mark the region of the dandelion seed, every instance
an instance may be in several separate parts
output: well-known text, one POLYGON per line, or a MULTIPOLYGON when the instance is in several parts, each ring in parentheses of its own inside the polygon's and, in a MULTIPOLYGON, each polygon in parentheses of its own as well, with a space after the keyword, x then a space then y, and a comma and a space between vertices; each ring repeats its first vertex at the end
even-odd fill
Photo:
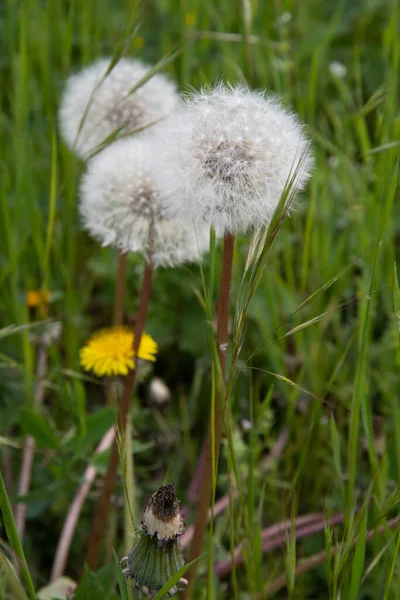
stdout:
POLYGON ((105 77, 112 60, 107 58, 99 60, 68 79, 61 102, 59 113, 60 128, 65 141, 80 157, 85 158, 98 146, 112 134, 122 127, 124 135, 151 124, 167 115, 177 106, 179 97, 175 85, 162 74, 157 73, 130 95, 130 90, 149 73, 150 67, 136 60, 122 58, 105 77))
POLYGON ((160 184, 168 191, 165 207, 170 214, 190 222, 212 224, 219 233, 243 231, 269 222, 285 188, 289 177, 295 173, 294 185, 296 189, 304 187, 309 175, 311 160, 308 149, 309 144, 297 116, 282 107, 276 98, 254 91, 243 85, 231 87, 221 84, 212 90, 203 90, 188 97, 179 109, 159 128, 165 149, 164 169, 159 174, 160 184))
MULTIPOLYGON (((85 371, 91 371, 99 377, 123 375, 127 375, 128 371, 135 368, 135 364, 133 354, 133 346, 134 334, 129 328, 119 326, 102 330, 94 334, 80 351, 80 363, 85 371)), ((150 361, 154 362, 158 349, 156 342, 148 334, 143 334, 141 340, 138 354, 138 358, 145 361, 150 361)))
POLYGON ((161 164, 159 150, 152 134, 143 134, 130 138, 118 140, 91 160, 82 182, 80 210, 84 225, 92 236, 106 246, 110 245, 119 248, 121 252, 139 252, 155 266, 174 266, 186 262, 198 261, 201 255, 209 246, 209 234, 204 227, 195 227, 167 217, 162 202, 163 190, 155 182, 155 175, 161 164))

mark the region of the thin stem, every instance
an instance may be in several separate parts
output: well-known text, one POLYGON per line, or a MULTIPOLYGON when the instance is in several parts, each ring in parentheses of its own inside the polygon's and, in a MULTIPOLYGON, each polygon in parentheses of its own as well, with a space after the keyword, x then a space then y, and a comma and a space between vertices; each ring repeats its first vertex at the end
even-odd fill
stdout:
MULTIPOLYGON (((222 434, 224 413, 223 404, 220 397, 217 397, 215 404, 214 420, 211 415, 205 452, 205 459, 200 488, 201 492, 195 515, 193 539, 191 544, 188 562, 192 561, 201 554, 206 526, 213 485, 214 475, 217 471, 222 434)), ((216 340, 222 378, 225 379, 226 362, 229 334, 229 309, 234 247, 234 235, 225 232, 218 307, 216 340)), ((184 595, 186 599, 191 598, 196 574, 198 561, 189 569, 187 577, 190 582, 184 595)), ((224 389, 224 381, 221 388, 224 389)))
POLYGON ((123 323, 124 312, 125 302, 126 280, 126 273, 127 255, 125 254, 119 253, 118 257, 117 266, 117 273, 115 294, 114 309, 114 317, 113 319, 114 325, 119 325, 123 323))
MULTIPOLYGON (((116 483, 119 460, 119 454, 117 441, 115 438, 112 448, 107 472, 105 478, 102 493, 96 507, 93 519, 91 532, 89 538, 86 561, 90 569, 95 570, 98 564, 102 539, 111 502, 111 496, 116 483)), ((137 356, 142 335, 144 330, 151 291, 153 268, 152 263, 146 263, 139 308, 134 334, 133 351, 134 356, 137 356)), ((124 434, 134 387, 136 375, 136 369, 132 369, 125 378, 122 398, 118 418, 118 429, 122 436, 124 434)))
MULTIPOLYGON (((125 306, 126 284, 126 275, 127 255, 122 253, 118 252, 116 282, 114 303, 113 326, 120 326, 124 324, 125 306)), ((117 528, 117 506, 112 506, 109 513, 106 533, 107 547, 112 559, 112 549, 114 545, 117 528)), ((112 377, 107 381, 106 392, 107 404, 115 409, 118 405, 118 382, 112 377)))
MULTIPOLYGON (((36 374, 36 383, 34 393, 34 410, 38 410, 43 402, 45 386, 44 385, 48 361, 48 346, 41 340, 38 346, 38 354, 36 374)), ((35 439, 31 436, 27 436, 25 441, 18 490, 19 497, 24 496, 29 492, 30 486, 35 444, 35 439)), ((22 543, 24 535, 26 516, 26 502, 19 502, 16 506, 16 525, 19 537, 22 543)))
MULTIPOLYGON (((89 465, 86 469, 83 476, 83 482, 80 486, 70 506, 60 535, 52 568, 50 582, 54 582, 63 575, 67 560, 71 543, 82 508, 85 501, 95 479, 97 474, 97 470, 95 466, 89 465)), ((97 448, 95 453, 99 454, 109 449, 111 446, 115 437, 115 431, 112 426, 104 435, 97 448)))
POLYGON ((134 472, 133 449, 132 439, 133 433, 132 420, 132 416, 130 411, 126 424, 125 449, 125 475, 126 479, 125 492, 124 517, 124 532, 125 536, 124 541, 124 550, 126 555, 132 545, 132 534, 134 527, 134 520, 136 515, 135 504, 135 481, 134 472))

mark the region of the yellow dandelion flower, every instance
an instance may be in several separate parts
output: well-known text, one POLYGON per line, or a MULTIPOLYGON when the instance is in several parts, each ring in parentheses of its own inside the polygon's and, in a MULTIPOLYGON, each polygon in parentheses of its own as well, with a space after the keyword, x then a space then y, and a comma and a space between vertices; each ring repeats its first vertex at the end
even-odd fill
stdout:
MULTIPOLYGON (((122 326, 107 328, 95 333, 80 351, 80 363, 84 370, 91 371, 98 377, 116 375, 127 375, 128 371, 135 368, 133 357, 133 344, 134 334, 129 328, 122 326)), ((154 362, 158 348, 156 343, 150 335, 143 334, 141 340, 138 355, 139 359, 154 362)))
POLYGON ((45 305, 49 302, 51 294, 49 290, 45 289, 44 290, 38 289, 28 290, 26 293, 26 302, 27 306, 32 308, 45 305))

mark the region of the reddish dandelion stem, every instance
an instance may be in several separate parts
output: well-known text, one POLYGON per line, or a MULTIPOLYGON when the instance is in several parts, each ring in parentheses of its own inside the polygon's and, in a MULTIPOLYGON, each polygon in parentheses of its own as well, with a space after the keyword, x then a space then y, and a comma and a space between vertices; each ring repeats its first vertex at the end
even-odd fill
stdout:
MULTIPOLYGON (((215 467, 217 471, 222 434, 224 413, 223 403, 218 396, 215 403, 214 422, 210 422, 206 444, 204 467, 200 484, 201 493, 195 515, 193 537, 188 560, 190 562, 199 556, 202 550, 208 514, 211 498, 213 478, 213 449, 214 451, 215 467), (212 446, 212 432, 214 428, 214 450, 212 446)), ((225 378, 227 350, 229 334, 229 309, 234 247, 234 234, 226 233, 224 239, 224 243, 218 307, 216 340, 222 378, 225 378)), ((191 598, 197 569, 197 562, 189 570, 187 576, 189 584, 184 595, 185 600, 191 598)), ((224 391, 224 381, 221 387, 224 391)))
POLYGON ((119 325, 123 323, 125 301, 126 281, 126 273, 127 255, 125 254, 119 253, 118 257, 117 266, 117 274, 115 295, 114 310, 114 325, 119 325))

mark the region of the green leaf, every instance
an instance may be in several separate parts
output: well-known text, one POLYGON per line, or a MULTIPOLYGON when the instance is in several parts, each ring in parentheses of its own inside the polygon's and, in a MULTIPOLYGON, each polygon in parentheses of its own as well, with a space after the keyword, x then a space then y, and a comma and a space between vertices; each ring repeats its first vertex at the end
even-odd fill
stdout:
POLYGON ((86 421, 86 434, 82 438, 78 434, 71 439, 68 445, 68 447, 78 454, 85 455, 89 453, 95 445, 115 422, 115 410, 110 407, 104 407, 90 414, 86 421))
POLYGON ((47 420, 43 416, 38 413, 22 407, 20 417, 21 425, 25 432, 27 434, 32 436, 40 447, 45 448, 58 449, 60 446, 60 441, 56 434, 47 420))

